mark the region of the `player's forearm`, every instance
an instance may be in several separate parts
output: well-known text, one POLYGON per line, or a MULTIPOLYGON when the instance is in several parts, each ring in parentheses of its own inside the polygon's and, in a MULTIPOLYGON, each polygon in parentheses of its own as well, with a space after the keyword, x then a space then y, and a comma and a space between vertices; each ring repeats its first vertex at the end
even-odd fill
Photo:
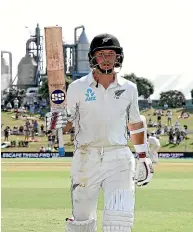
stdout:
POLYGON ((134 146, 135 145, 144 144, 144 132, 142 132, 137 134, 131 135, 131 140, 134 146))
POLYGON ((135 145, 144 144, 145 139, 144 136, 145 136, 144 133, 145 128, 144 127, 143 122, 137 122, 139 123, 132 124, 128 124, 128 128, 130 132, 131 138, 132 143, 135 145))
POLYGON ((148 152, 148 147, 145 136, 146 136, 145 131, 146 133, 146 127, 144 127, 144 123, 143 122, 139 122, 139 123, 132 124, 128 124, 128 129, 129 127, 132 142, 134 146, 135 150, 138 154, 141 154, 141 158, 145 158, 146 156, 147 150, 148 152))

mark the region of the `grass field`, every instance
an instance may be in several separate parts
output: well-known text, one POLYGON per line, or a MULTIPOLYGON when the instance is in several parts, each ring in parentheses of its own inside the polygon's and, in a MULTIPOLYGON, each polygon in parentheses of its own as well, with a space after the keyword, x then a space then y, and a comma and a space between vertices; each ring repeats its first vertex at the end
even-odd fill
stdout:
MULTIPOLYGON (((168 142, 168 136, 161 136, 160 143, 161 143, 161 147, 160 152, 182 152, 186 151, 189 152, 193 152, 193 133, 189 135, 188 134, 188 139, 184 141, 179 145, 167 144, 168 142)), ((47 146, 47 138, 45 137, 38 137, 39 142, 30 142, 29 146, 26 150, 26 148, 8 148, 2 149, 2 152, 16 152, 14 151, 22 152, 26 152, 26 151, 30 152, 35 151, 35 152, 39 151, 40 147, 43 146, 47 146)), ((186 119, 178 119, 178 117, 181 113, 181 109, 174 109, 172 110, 173 114, 173 122, 174 124, 176 120, 179 120, 181 126, 185 124, 188 125, 188 128, 193 131, 193 115, 190 111, 190 118, 186 119)), ((2 118, 2 124, 11 126, 12 127, 15 125, 24 125, 24 121, 22 120, 18 120, 16 121, 13 117, 12 119, 13 114, 12 113, 8 113, 2 112, 1 116, 2 118)), ((73 143, 70 140, 70 135, 64 135, 64 140, 65 150, 68 151, 73 151, 74 149, 73 143)), ((153 121, 156 121, 156 116, 152 116, 154 110, 152 109, 142 113, 142 114, 146 116, 147 120, 151 117, 153 121)), ((24 136, 17 136, 13 135, 15 136, 10 136, 9 141, 14 140, 18 141, 20 140, 24 140, 24 136)), ((163 120, 163 124, 165 124, 168 118, 164 117, 163 116, 162 122, 163 120)), ((38 122, 40 126, 44 121, 38 119, 38 122)), ((132 151, 133 151, 133 146, 130 141, 129 145, 132 151)), ((155 130, 155 128, 148 128, 148 130, 155 130)), ((4 138, 2 136, 1 141, 3 142, 4 138)))
MULTIPOLYGON (((71 216, 70 189, 70 180, 69 171, 71 159, 56 159, 2 159, 2 232, 64 232, 64 222, 65 218, 71 216)), ((161 160, 159 164, 155 166, 155 174, 153 179, 150 184, 145 187, 136 189, 136 200, 135 225, 132 232, 193 232, 193 160, 171 159, 173 160, 161 160)), ((102 212, 103 204, 102 192, 101 194, 98 206, 98 231, 101 231, 102 212)))

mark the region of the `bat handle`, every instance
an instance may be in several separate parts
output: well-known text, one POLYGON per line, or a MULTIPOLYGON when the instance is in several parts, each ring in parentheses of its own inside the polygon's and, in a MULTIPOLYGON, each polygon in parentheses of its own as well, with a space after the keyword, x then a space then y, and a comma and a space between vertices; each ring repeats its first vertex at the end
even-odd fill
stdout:
POLYGON ((58 134, 59 146, 59 150, 58 148, 59 152, 59 156, 61 157, 64 157, 65 156, 65 152, 63 138, 63 130, 64 129, 60 128, 58 130, 58 134))

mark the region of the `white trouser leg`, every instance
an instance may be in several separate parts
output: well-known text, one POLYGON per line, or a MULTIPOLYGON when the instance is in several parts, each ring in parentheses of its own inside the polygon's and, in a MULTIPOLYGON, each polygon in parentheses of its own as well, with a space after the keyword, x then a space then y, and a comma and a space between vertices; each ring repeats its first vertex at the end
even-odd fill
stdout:
POLYGON ((158 152, 153 150, 151 151, 152 155, 152 162, 154 163, 158 163, 158 152))
MULTIPOLYGON (((103 232, 131 232, 131 228, 133 227, 134 217, 135 195, 134 172, 135 162, 134 157, 131 157, 130 164, 131 168, 126 170, 120 171, 109 177, 105 179, 103 183, 104 195, 104 206, 103 227, 103 232)), ((127 162, 129 161, 124 161, 127 162)))
POLYGON ((100 187, 99 185, 91 186, 81 186, 75 183, 73 184, 72 185, 72 214, 75 220, 80 221, 82 221, 90 219, 96 219, 96 214, 98 198, 100 187))
POLYGON ((66 232, 96 232, 96 215, 97 205, 100 188, 100 182, 96 181, 99 179, 98 175, 100 175, 99 165, 97 165, 98 161, 95 157, 96 157, 94 153, 92 157, 86 150, 77 150, 73 158, 71 173, 72 184, 71 189, 72 211, 73 221, 68 220, 66 226, 66 232))

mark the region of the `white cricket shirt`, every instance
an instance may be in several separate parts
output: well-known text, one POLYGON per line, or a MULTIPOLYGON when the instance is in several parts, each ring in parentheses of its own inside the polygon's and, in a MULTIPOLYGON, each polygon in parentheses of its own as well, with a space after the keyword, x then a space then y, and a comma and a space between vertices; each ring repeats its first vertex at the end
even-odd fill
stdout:
POLYGON ((161 144, 160 146, 160 142, 156 137, 150 136, 149 137, 148 142, 150 146, 150 149, 154 151, 154 150, 156 151, 160 148, 161 144))
POLYGON ((75 129, 75 147, 80 147, 81 145, 100 146, 127 145, 128 140, 127 135, 127 123, 136 123, 141 121, 138 104, 138 92, 135 84, 121 77, 116 77, 114 82, 106 89, 100 84, 96 87, 96 82, 93 77, 92 72, 89 73, 89 74, 71 83, 68 88, 67 93, 67 109, 69 116, 68 121, 73 122, 75 129))

